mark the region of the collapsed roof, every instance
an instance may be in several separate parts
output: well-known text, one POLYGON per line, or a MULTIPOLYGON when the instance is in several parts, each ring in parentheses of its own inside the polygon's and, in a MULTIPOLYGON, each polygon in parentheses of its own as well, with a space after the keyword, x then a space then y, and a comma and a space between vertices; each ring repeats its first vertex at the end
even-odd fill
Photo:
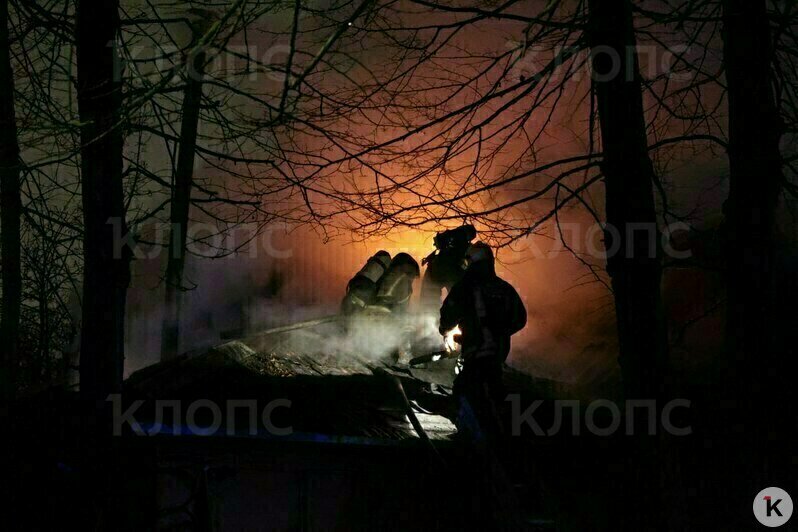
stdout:
MULTIPOLYGON (((336 322, 309 329, 271 334, 255 334, 219 345, 207 351, 185 355, 175 360, 157 364, 133 373, 125 383, 125 400, 144 399, 151 403, 158 400, 180 400, 184 402, 202 399, 216 401, 220 404, 227 400, 256 400, 261 406, 274 399, 287 399, 292 402, 280 422, 294 429, 290 439, 305 439, 387 444, 418 440, 420 436, 408 419, 408 405, 402 394, 403 390, 414 405, 415 413, 429 439, 445 439, 457 430, 448 418, 451 400, 447 397, 454 377, 454 360, 446 359, 417 369, 398 365, 393 354, 375 356, 371 353, 357 352, 357 345, 348 354, 340 351, 347 346, 347 332, 336 322), (397 378, 402 382, 401 391, 396 386, 397 378)), ((155 411, 143 409, 137 419, 148 419, 155 425, 155 411)), ((258 436, 267 437, 271 435, 259 432, 258 436)))

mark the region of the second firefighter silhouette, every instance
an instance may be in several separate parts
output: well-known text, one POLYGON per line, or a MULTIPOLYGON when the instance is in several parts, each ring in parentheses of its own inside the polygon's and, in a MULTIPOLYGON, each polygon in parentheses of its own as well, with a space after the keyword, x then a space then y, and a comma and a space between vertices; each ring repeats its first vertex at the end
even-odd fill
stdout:
POLYGON ((502 367, 510 351, 510 337, 526 326, 527 314, 523 302, 514 288, 496 275, 493 255, 490 247, 482 243, 476 243, 468 248, 466 254, 466 270, 461 280, 452 287, 440 310, 440 333, 444 335, 459 326, 462 333, 455 338, 462 347, 463 368, 455 380, 454 387, 455 395, 467 401, 484 426, 495 425, 496 413, 504 399, 502 380, 502 367))
POLYGON ((345 315, 350 315, 358 311, 365 309, 366 306, 373 305, 376 300, 377 288, 379 281, 383 277, 391 262, 391 256, 387 251, 381 250, 369 258, 365 265, 361 269, 349 282, 346 289, 346 293, 341 303, 341 312, 345 315))
POLYGON ((463 262, 471 241, 476 237, 476 229, 471 225, 464 225, 457 228, 437 233, 434 239, 435 251, 422 260, 422 265, 427 265, 421 288, 421 304, 428 309, 437 309, 440 304, 442 289, 450 290, 463 276, 464 272, 463 262))
POLYGON ((413 292, 413 283, 420 275, 419 265, 413 257, 406 253, 398 253, 393 259, 385 273, 378 283, 375 304, 383 307, 394 313, 406 311, 413 292))
POLYGON ((411 256, 405 253, 399 253, 392 259, 386 251, 379 251, 369 259, 362 269, 351 279, 347 287, 347 291, 341 305, 341 310, 344 315, 350 315, 360 312, 378 308, 392 313, 405 311, 412 295, 412 286, 415 279, 419 277, 420 271, 418 264, 411 256))

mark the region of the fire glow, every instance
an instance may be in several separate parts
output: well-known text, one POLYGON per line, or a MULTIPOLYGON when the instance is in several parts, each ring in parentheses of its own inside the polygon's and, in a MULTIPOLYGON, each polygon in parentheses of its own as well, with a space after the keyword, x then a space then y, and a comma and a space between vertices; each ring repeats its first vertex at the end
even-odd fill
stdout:
POLYGON ((455 340, 455 335, 460 335, 463 333, 458 325, 455 328, 447 332, 444 338, 444 344, 446 351, 450 353, 458 350, 458 346, 455 340))

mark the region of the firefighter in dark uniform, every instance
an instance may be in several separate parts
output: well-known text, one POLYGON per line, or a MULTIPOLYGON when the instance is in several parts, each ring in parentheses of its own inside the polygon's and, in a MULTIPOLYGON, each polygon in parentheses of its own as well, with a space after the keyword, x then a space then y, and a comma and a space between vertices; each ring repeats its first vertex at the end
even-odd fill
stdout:
POLYGON ((526 310, 516 290, 508 283, 496 275, 493 254, 489 246, 483 243, 475 243, 469 247, 466 253, 466 270, 463 278, 452 287, 440 310, 440 333, 444 335, 459 325, 462 332, 456 340, 461 346, 463 366, 454 383, 454 393, 460 404, 464 398, 487 434, 502 430, 498 413, 506 395, 502 383, 502 367, 510 351, 510 338, 525 326, 527 318, 526 310))

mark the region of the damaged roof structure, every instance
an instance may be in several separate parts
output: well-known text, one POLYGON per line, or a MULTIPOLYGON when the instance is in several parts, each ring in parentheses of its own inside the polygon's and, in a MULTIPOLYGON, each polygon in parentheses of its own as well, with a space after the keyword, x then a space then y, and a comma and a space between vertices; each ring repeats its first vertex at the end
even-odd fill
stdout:
MULTIPOLYGON (((354 354, 346 357, 293 351, 290 343, 271 337, 256 336, 248 339, 230 341, 202 353, 185 356, 173 361, 154 365, 134 373, 125 383, 130 397, 152 401, 162 398, 180 399, 184 401, 207 399, 215 401, 252 400, 263 406, 276 399, 291 401, 280 421, 289 423, 293 432, 289 439, 319 441, 324 439, 386 445, 420 438, 407 418, 407 405, 394 379, 402 379, 402 388, 413 401, 422 401, 432 409, 420 408, 416 414, 430 438, 438 440, 447 438, 457 430, 447 418, 445 390, 451 387, 454 373, 454 359, 442 360, 425 368, 398 367, 390 360, 368 360, 354 354)), ((244 426, 233 435, 247 435, 250 427, 244 426)), ((266 438, 275 436, 260 428, 257 435, 266 438)), ((158 430, 170 432, 174 427, 160 426, 158 430)))
MULTIPOLYGON (((392 353, 375 356, 339 339, 347 335, 346 327, 335 321, 300 330, 252 335, 142 369, 128 377, 124 388, 125 407, 143 400, 135 414, 138 433, 155 437, 141 438, 128 429, 128 440, 148 448, 159 472, 147 482, 157 495, 151 506, 160 529, 249 530, 402 530, 423 525, 423 530, 449 529, 460 519, 466 527, 480 508, 463 509, 463 497, 479 497, 465 489, 469 479, 453 478, 445 463, 470 461, 457 444, 451 388, 456 360, 448 358, 414 367, 398 363, 392 353), (278 431, 270 430, 258 418, 253 428, 250 410, 241 406, 247 400, 258 413, 278 401, 269 418, 278 431), (199 427, 219 426, 205 435, 186 429, 190 422, 199 427), (168 400, 173 407, 168 416, 156 402, 168 400), (221 419, 212 419, 210 404, 217 405, 221 419)), ((467 466, 458 474, 469 475, 467 466)))

